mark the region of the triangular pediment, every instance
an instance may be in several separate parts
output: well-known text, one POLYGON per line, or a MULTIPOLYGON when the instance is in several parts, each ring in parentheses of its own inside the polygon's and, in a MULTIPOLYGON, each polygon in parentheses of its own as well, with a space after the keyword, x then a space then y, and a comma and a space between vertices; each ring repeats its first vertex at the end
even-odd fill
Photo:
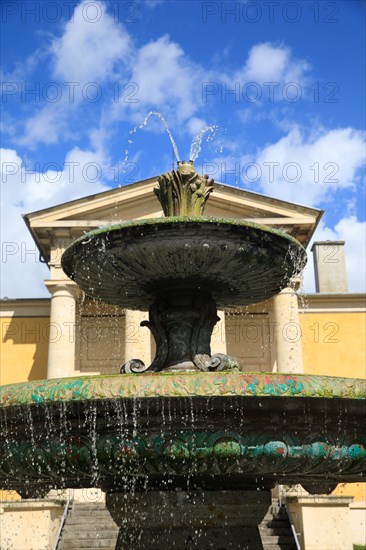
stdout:
MULTIPOLYGON (((100 226, 125 220, 159 217, 163 214, 159 201, 153 191, 158 179, 154 177, 124 187, 110 190, 28 214, 24 218, 44 258, 48 261, 50 256, 50 250, 52 237, 55 233, 67 235, 75 238, 84 232, 100 226)), ((217 182, 214 183, 214 191, 206 204, 205 215, 233 218, 246 219, 281 229, 291 234, 306 246, 312 235, 322 214, 322 211, 276 199, 217 182)))

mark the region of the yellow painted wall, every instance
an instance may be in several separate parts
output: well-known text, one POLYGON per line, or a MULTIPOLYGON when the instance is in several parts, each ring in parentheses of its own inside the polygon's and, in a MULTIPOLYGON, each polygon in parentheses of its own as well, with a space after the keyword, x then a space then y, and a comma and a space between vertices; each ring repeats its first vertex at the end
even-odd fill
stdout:
POLYGON ((1 360, 0 373, 0 385, 22 382, 29 380, 42 379, 47 378, 47 362, 49 330, 49 318, 45 317, 11 317, 11 318, 0 318, 1 330, 1 341, 0 356, 1 360))
MULTIPOLYGON (((328 375, 344 377, 366 378, 366 316, 364 312, 343 312, 339 313, 329 312, 322 313, 301 313, 300 318, 302 333, 302 345, 304 370, 305 374, 328 375)), ((355 501, 366 501, 366 483, 339 484, 332 495, 353 496, 355 501)))
POLYGON ((366 378, 366 316, 364 312, 346 312, 336 313, 332 312, 316 313, 301 313, 300 320, 302 335, 302 345, 304 370, 305 374, 328 375, 342 377, 366 378))
POLYGON ((13 491, 4 490, 0 490, 0 503, 6 501, 21 500, 21 497, 17 492, 13 491))
POLYGON ((342 483, 344 484, 339 484, 332 494, 335 496, 353 496, 355 501, 366 501, 366 483, 342 483))

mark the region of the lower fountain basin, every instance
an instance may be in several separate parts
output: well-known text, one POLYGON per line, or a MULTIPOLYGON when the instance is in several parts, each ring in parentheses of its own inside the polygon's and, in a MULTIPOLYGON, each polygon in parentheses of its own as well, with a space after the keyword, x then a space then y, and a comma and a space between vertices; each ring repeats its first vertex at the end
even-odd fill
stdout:
POLYGON ((107 303, 118 305, 132 309, 147 310, 158 296, 170 289, 188 290, 193 293, 201 291, 208 292, 214 299, 218 307, 241 306, 261 301, 271 297, 287 286, 291 278, 302 270, 306 262, 306 252, 298 241, 284 232, 247 221, 202 217, 180 217, 139 220, 98 229, 86 234, 67 249, 62 258, 62 268, 86 293, 107 303))
POLYGON ((228 372, 224 373, 197 373, 94 376, 48 380, 3 386, 0 390, 1 443, 0 448, 0 489, 15 489, 25 496, 38 496, 53 488, 74 487, 99 487, 109 492, 152 486, 161 490, 187 486, 209 489, 268 487, 277 482, 291 484, 300 483, 316 492, 324 492, 324 486, 332 488, 339 482, 359 482, 366 473, 366 453, 365 414, 366 382, 362 380, 318 376, 228 372))

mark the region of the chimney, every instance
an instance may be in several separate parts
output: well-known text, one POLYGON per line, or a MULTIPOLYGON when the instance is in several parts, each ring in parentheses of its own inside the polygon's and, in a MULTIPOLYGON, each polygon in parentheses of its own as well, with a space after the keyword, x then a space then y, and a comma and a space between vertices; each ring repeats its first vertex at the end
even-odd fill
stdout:
POLYGON ((321 293, 347 293, 347 277, 346 273, 344 249, 345 241, 318 241, 313 243, 311 250, 313 252, 316 288, 316 292, 321 293))

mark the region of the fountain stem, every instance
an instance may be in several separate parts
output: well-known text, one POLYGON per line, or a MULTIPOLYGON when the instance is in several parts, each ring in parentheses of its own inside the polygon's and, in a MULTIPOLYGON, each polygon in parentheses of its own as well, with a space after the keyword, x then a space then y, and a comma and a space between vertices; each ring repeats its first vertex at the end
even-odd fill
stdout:
POLYGON ((149 321, 143 321, 140 326, 147 326, 151 331, 155 339, 157 351, 154 361, 150 366, 145 368, 142 362, 137 360, 130 361, 123 366, 121 372, 170 371, 208 371, 237 366, 231 359, 224 355, 218 354, 211 356, 210 343, 212 331, 219 318, 217 314, 216 304, 210 293, 189 288, 185 290, 175 289, 169 290, 156 299, 149 311, 149 321))

